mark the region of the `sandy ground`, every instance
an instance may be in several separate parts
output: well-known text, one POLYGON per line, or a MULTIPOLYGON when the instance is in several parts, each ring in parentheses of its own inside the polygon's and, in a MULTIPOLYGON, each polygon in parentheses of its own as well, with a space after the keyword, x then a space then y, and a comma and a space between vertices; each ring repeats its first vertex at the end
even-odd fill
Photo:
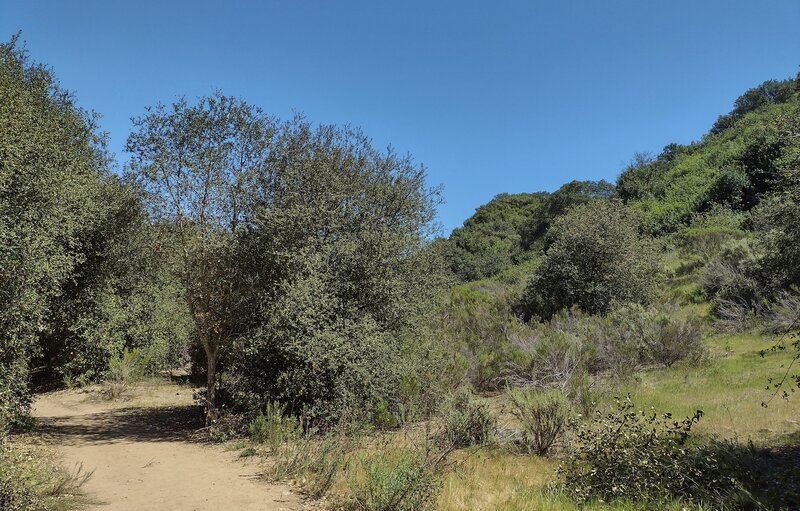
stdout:
POLYGON ((36 399, 33 412, 41 424, 37 428, 47 443, 56 446, 63 456, 62 462, 73 468, 82 464, 84 470, 95 472, 83 488, 98 505, 90 507, 99 511, 119 511, 174 510, 178 511, 303 510, 302 500, 288 488, 270 484, 257 478, 259 468, 256 462, 240 459, 236 451, 226 451, 223 447, 204 445, 190 440, 189 434, 202 424, 201 412, 192 406, 191 389, 170 385, 160 385, 137 390, 135 398, 123 403, 105 400, 97 389, 86 391, 62 391, 45 394, 36 399))

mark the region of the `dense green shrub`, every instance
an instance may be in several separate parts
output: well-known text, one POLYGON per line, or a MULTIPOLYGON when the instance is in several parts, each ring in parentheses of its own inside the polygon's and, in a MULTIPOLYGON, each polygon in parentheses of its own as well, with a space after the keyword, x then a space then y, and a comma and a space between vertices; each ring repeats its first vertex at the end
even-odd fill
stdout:
POLYGON ((444 424, 441 439, 444 445, 456 448, 463 448, 475 445, 482 445, 488 443, 493 436, 496 424, 496 418, 487 404, 473 399, 469 391, 463 389, 454 396, 444 417, 444 424))
POLYGON ((521 302, 521 309, 526 317, 536 316, 547 320, 560 310, 577 306, 586 312, 599 315, 608 312, 614 303, 646 303, 652 299, 659 268, 658 257, 648 241, 639 236, 635 219, 621 203, 610 201, 591 203, 577 207, 556 221, 548 231, 549 247, 542 261, 533 274, 521 302))
POLYGON ((563 393, 556 391, 543 391, 532 389, 510 389, 508 395, 511 405, 511 412, 521 425, 522 429, 521 445, 528 453, 542 456, 546 456, 563 434, 567 425, 570 406, 563 393))
POLYGON ((98 129, 96 115, 78 108, 72 95, 61 88, 49 68, 31 62, 15 39, 0 46, 0 199, 0 423, 18 419, 28 409, 28 367, 34 365, 45 368, 39 376, 62 377, 69 381, 100 379, 110 358, 119 355, 124 347, 146 347, 159 343, 177 346, 186 339, 180 330, 181 298, 165 291, 170 283, 153 278, 165 257, 159 257, 146 240, 149 229, 137 193, 111 173, 104 135, 98 129), (157 334, 150 326, 157 323, 162 331, 157 334))
POLYGON ((669 414, 660 415, 655 412, 637 411, 629 398, 617 401, 616 409, 606 412, 598 411, 587 421, 578 420, 574 423, 575 437, 570 446, 570 453, 560 467, 558 473, 560 483, 568 495, 578 502, 585 502, 595 499, 611 502, 618 500, 640 501, 656 504, 672 500, 715 505, 722 505, 736 496, 738 490, 736 482, 725 475, 720 463, 712 450, 690 442, 691 427, 704 415, 698 410, 694 416, 678 421, 669 414))
POLYGON ((231 349, 220 358, 224 368, 221 389, 233 405, 250 410, 260 409, 269 399, 288 404, 290 414, 303 416, 311 425, 333 426, 345 415, 363 412, 365 421, 374 417, 373 408, 384 405, 396 416, 407 403, 406 382, 413 377, 416 389, 436 389, 439 376, 431 363, 443 354, 425 327, 444 280, 443 262, 426 241, 439 191, 425 187, 424 172, 409 159, 377 152, 362 133, 331 127, 312 128, 305 120, 297 119, 281 127, 268 142, 269 152, 265 164, 270 171, 258 176, 253 194, 252 228, 238 232, 233 249, 237 270, 245 279, 235 310, 237 331, 231 349))

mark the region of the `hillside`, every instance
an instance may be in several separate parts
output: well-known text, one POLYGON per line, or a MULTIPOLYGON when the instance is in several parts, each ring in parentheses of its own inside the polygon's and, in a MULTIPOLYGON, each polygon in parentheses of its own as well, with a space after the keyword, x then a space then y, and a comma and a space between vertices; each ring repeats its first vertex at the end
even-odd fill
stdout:
POLYGON ((670 234, 691 223, 693 215, 721 206, 736 211, 749 211, 774 190, 778 167, 792 150, 791 144, 779 134, 781 123, 800 114, 800 76, 793 79, 768 81, 746 92, 737 99, 731 112, 721 116, 702 139, 688 145, 668 144, 658 156, 638 154, 631 165, 622 170, 615 184, 572 181, 551 194, 544 192, 514 195, 502 194, 479 209, 450 235, 451 265, 454 272, 466 281, 489 277, 515 264, 533 257, 542 249, 541 239, 552 221, 573 206, 590 199, 618 197, 639 214, 643 231, 658 236, 670 234), (524 199, 537 197, 536 205, 524 199))

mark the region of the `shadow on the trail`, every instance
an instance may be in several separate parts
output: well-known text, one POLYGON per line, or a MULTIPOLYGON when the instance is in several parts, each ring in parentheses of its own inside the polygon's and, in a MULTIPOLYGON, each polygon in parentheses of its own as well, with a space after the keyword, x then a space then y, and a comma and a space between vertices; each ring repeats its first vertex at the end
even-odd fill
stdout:
POLYGON ((94 444, 124 441, 191 441, 191 434, 204 425, 204 415, 202 407, 192 406, 179 406, 181 407, 126 408, 87 415, 52 417, 39 417, 36 429, 45 437, 60 445, 74 445, 90 442, 94 444))

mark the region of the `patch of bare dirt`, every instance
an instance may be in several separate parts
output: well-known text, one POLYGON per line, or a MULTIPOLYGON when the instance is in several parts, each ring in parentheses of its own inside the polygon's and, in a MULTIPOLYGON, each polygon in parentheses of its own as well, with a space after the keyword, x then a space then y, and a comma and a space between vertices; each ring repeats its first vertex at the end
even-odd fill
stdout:
POLYGON ((269 484, 258 478, 259 467, 256 461, 243 459, 219 446, 201 444, 190 440, 191 433, 203 425, 202 410, 192 404, 192 389, 171 385, 146 386, 136 391, 132 399, 122 402, 104 400, 98 389, 58 391, 41 395, 35 400, 33 413, 40 423, 36 430, 46 442, 58 448, 70 469, 79 465, 94 473, 84 488, 92 499, 100 503, 91 508, 101 511, 228 511, 275 511, 304 509, 302 499, 288 487, 269 484))

